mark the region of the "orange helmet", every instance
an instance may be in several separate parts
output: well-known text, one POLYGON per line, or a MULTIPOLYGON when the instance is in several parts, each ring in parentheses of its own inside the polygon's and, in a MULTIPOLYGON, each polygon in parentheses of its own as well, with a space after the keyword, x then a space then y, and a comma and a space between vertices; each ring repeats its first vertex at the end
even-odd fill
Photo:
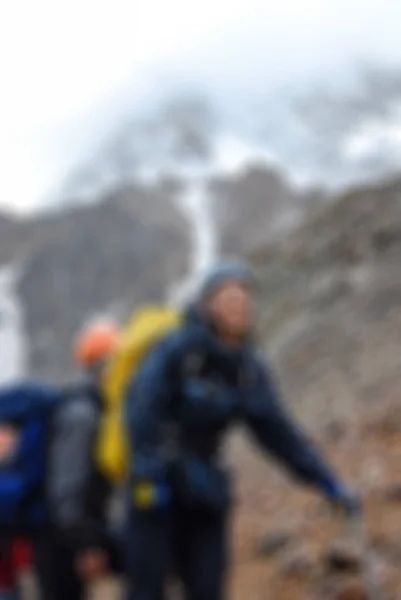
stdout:
POLYGON ((117 326, 111 322, 95 323, 87 327, 79 334, 75 346, 75 359, 78 364, 87 368, 93 366, 97 363, 106 359, 115 351, 119 342, 121 334, 117 326))

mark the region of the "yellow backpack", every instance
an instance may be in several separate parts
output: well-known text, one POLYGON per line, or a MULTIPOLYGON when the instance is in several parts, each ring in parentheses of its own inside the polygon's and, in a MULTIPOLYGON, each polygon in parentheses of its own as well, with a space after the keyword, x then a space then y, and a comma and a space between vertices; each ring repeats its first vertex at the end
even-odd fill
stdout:
POLYGON ((144 359, 154 345, 171 331, 179 326, 182 321, 181 311, 171 307, 154 305, 135 312, 128 321, 119 348, 110 361, 106 370, 103 389, 104 395, 104 409, 99 426, 98 435, 95 451, 95 461, 100 472, 113 484, 119 484, 125 480, 129 472, 129 447, 123 420, 124 403, 127 387, 137 372, 144 359))

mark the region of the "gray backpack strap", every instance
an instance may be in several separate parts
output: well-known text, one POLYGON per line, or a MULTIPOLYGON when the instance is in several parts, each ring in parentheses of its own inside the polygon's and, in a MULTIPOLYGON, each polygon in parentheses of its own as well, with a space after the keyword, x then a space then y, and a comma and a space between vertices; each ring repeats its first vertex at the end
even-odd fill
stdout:
POLYGON ((198 377, 201 375, 205 362, 205 356, 200 350, 194 349, 188 352, 184 358, 182 365, 181 373, 183 378, 198 377))
POLYGON ((238 384, 239 388, 244 389, 252 387, 257 380, 257 368, 251 360, 245 360, 243 365, 241 365, 238 375, 238 384))

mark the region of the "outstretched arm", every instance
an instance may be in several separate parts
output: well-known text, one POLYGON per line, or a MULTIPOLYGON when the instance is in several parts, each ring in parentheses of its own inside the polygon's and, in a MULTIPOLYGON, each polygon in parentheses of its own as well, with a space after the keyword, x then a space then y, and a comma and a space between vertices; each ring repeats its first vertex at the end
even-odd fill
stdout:
POLYGON ((280 399, 268 369, 262 364, 258 362, 255 384, 247 405, 245 419, 256 439, 263 449, 274 456, 285 465, 290 472, 302 481, 319 489, 327 496, 335 498, 342 487, 337 477, 311 442, 297 426, 281 405, 280 399))

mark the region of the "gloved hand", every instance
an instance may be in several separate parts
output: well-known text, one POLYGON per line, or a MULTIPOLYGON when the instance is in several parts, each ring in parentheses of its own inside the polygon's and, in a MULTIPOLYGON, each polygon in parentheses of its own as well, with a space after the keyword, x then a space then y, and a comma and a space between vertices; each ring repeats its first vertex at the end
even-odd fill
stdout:
POLYGON ((327 499, 335 509, 343 513, 348 518, 359 516, 362 512, 362 501, 359 495, 353 490, 340 482, 331 482, 326 485, 323 491, 327 499))

